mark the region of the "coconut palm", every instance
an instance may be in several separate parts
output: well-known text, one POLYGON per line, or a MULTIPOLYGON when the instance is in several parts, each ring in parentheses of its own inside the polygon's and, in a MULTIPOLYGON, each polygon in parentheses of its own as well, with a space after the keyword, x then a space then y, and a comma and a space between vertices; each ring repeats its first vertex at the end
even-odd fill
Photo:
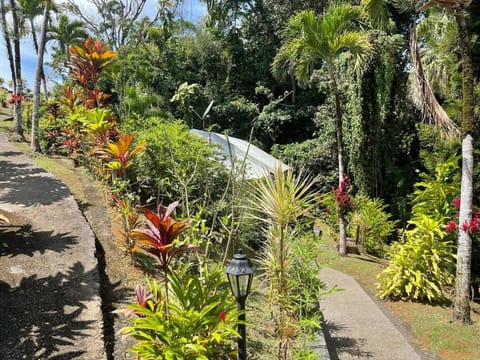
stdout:
POLYGON ((34 85, 32 117, 32 125, 31 148, 32 152, 40 152, 39 133, 39 117, 40 85, 43 73, 43 60, 45 49, 47 28, 49 21, 49 12, 52 4, 52 0, 43 0, 43 18, 40 37, 40 43, 37 52, 38 55, 36 69, 34 85))
MULTIPOLYGON (((475 130, 473 104, 473 73, 470 40, 465 21, 465 8, 470 5, 470 1, 463 1, 459 0, 457 5, 461 6, 454 11, 459 33, 462 67, 462 130, 464 137, 462 144, 462 174, 461 191, 460 224, 472 221, 473 183, 473 160, 474 156, 473 143, 473 136, 475 130)), ((469 293, 470 294, 472 242, 470 233, 467 231, 460 230, 459 235, 457 253, 456 292, 453 317, 455 321, 471 324, 469 293)))
POLYGON ((87 33, 84 29, 85 25, 82 21, 76 20, 71 20, 65 15, 61 15, 57 25, 51 27, 47 35, 47 41, 56 41, 58 47, 57 48, 60 53, 66 55, 68 61, 70 55, 69 52, 70 47, 78 44, 88 37, 87 33))
POLYGON ((19 14, 22 18, 22 20, 28 20, 29 25, 32 36, 35 49, 38 54, 38 43, 35 24, 34 23, 35 18, 39 16, 43 13, 43 0, 18 0, 19 10, 19 14))
POLYGON ((473 148, 473 135, 475 130, 473 96, 474 84, 470 40, 465 21, 465 10, 470 4, 472 0, 431 0, 418 2, 417 11, 422 12, 432 7, 437 6, 453 11, 457 26, 461 56, 462 84, 462 120, 461 124, 462 142, 462 167, 461 196, 459 222, 462 226, 460 226, 457 250, 456 289, 453 316, 454 320, 466 324, 471 324, 470 302, 471 263, 472 249, 472 240, 470 231, 467 226, 472 222, 473 184, 473 148))
MULTIPOLYGON (((15 76, 14 60, 13 51, 10 33, 9 34, 8 27, 6 17, 8 10, 5 4, 5 0, 0 0, 0 13, 1 21, 2 35, 3 35, 7 51, 7 55, 8 57, 11 74, 11 81, 14 82, 16 77, 15 76)), ((15 83, 13 87, 15 89, 15 83)))
MULTIPOLYGON (((421 21, 416 28, 419 41, 423 45, 420 50, 421 60, 426 78, 436 93, 448 101, 448 99, 456 100, 457 96, 458 79, 452 79, 452 75, 458 70, 457 55, 459 51, 458 36, 458 31, 453 14, 443 11, 431 11, 428 16, 421 21)), ((450 115, 455 120, 460 117, 455 115, 445 108, 450 115)))
MULTIPOLYGON (((360 7, 345 3, 328 7, 325 13, 319 17, 312 11, 302 11, 291 17, 283 33, 284 42, 274 59, 272 66, 272 71, 275 76, 280 78, 289 75, 293 75, 301 85, 308 85, 312 71, 323 66, 327 68, 335 98, 335 119, 338 165, 339 187, 344 185, 345 175, 342 110, 336 65, 336 61, 343 52, 347 51, 351 54, 357 68, 359 70, 372 53, 372 46, 368 39, 367 33, 356 28, 363 12, 360 7)), ((340 255, 346 256, 346 215, 344 209, 339 206, 339 237, 338 246, 340 255)))
POLYGON ((20 20, 18 14, 18 9, 15 0, 10 0, 9 4, 10 6, 8 10, 6 6, 4 0, 0 0, 0 14, 2 22, 2 28, 7 50, 8 58, 11 72, 14 96, 12 96, 13 102, 12 102, 14 111, 13 112, 15 125, 14 126, 14 136, 15 140, 20 141, 24 140, 22 117, 23 82, 21 76, 21 64, 20 41, 20 20), (7 12, 9 10, 11 17, 11 32, 8 26, 6 18, 7 12))
MULTIPOLYGON (((39 46, 37 36, 36 28, 34 22, 35 18, 42 15, 44 8, 44 0, 18 0, 20 13, 24 20, 28 20, 30 29, 32 36, 34 46, 37 56, 39 53, 39 46)), ((45 75, 42 64, 41 74, 41 78, 43 82, 45 97, 48 98, 47 88, 45 75)))

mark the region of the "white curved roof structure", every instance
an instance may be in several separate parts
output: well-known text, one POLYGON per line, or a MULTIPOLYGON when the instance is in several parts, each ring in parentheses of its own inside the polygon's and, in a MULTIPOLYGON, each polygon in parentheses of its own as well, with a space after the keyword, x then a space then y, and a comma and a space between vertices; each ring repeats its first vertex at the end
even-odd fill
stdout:
POLYGON ((221 152, 225 157, 225 165, 230 168, 234 167, 241 176, 244 167, 246 179, 252 179, 261 178, 273 173, 276 166, 281 166, 283 171, 287 170, 288 166, 269 154, 247 141, 215 132, 209 132, 195 129, 191 129, 190 132, 206 140, 211 143, 218 144, 221 152))

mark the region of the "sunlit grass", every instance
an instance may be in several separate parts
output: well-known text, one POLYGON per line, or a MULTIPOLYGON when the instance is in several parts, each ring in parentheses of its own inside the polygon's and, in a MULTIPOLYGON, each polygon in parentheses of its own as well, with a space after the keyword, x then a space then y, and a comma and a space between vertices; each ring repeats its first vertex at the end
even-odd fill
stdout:
POLYGON ((9 131, 13 130, 13 125, 14 125, 13 121, 9 120, 4 120, 0 118, 0 129, 3 130, 9 131))

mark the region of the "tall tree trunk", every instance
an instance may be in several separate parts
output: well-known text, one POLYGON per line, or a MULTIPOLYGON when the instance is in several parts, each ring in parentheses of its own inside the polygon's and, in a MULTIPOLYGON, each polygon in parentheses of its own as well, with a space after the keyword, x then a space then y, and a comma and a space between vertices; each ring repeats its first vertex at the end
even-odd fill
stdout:
MULTIPOLYGON (((469 36, 466 28, 465 19, 465 9, 458 9, 455 14, 459 34, 462 62, 462 131, 466 135, 462 143, 462 170, 461 193, 461 200, 459 224, 470 223, 472 218, 473 186, 474 151, 472 135, 475 127, 473 112, 473 74, 469 36)), ((460 229, 458 241, 456 278, 455 289, 456 289, 453 316, 454 320, 466 324, 471 324, 470 305, 471 260, 472 252, 472 241, 470 232, 460 229)))
MULTIPOLYGON (((453 315, 454 321, 470 324, 472 323, 470 312, 470 288, 471 270, 472 240, 469 230, 464 231, 460 225, 457 252, 457 261, 455 287, 455 297, 453 315)), ((464 139, 462 143, 462 169, 461 196, 459 224, 470 223, 472 218, 473 184, 473 169, 474 165, 473 154, 473 140, 472 136, 468 134, 464 139)))
MULTIPOLYGON (((336 138, 337 148, 338 164, 339 186, 341 185, 345 175, 344 157, 343 140, 343 126, 341 105, 340 98, 340 94, 335 73, 333 69, 330 69, 330 75, 335 97, 335 116, 336 138)), ((340 256, 347 256, 346 248, 346 232, 347 224, 345 210, 338 206, 339 229, 338 250, 340 256)))
MULTIPOLYGON (((34 25, 34 21, 33 18, 30 18, 30 24, 34 46, 37 55, 38 57, 39 51, 39 47, 38 43, 35 29, 34 25)), ((46 83, 46 79, 43 67, 43 63, 42 65, 41 74, 42 85, 43 84, 45 100, 48 100, 48 91, 46 83)))
POLYGON ((12 46, 10 36, 8 32, 6 17, 6 10, 4 0, 0 0, 1 12, 1 20, 4 39, 6 44, 7 52, 11 74, 11 79, 13 83, 13 91, 15 91, 16 87, 16 79, 14 61, 12 46))
POLYGON ((49 5, 46 1, 43 16, 43 22, 41 30, 40 40, 40 44, 38 50, 38 54, 35 78, 33 101, 32 118, 31 148, 32 152, 40 152, 39 133, 39 116, 40 92, 41 80, 43 71, 43 61, 45 49, 46 36, 46 32, 49 19, 48 18, 48 14, 49 5))
MULTIPOLYGON (((15 93, 19 98, 23 97, 23 84, 21 76, 21 63, 20 40, 20 33, 19 24, 16 7, 15 0, 10 0, 11 9, 12 17, 13 31, 14 53, 15 81, 15 93)), ((14 133, 14 137, 16 141, 24 141, 23 127, 22 114, 22 104, 21 100, 14 102, 14 118, 15 122, 14 133)))

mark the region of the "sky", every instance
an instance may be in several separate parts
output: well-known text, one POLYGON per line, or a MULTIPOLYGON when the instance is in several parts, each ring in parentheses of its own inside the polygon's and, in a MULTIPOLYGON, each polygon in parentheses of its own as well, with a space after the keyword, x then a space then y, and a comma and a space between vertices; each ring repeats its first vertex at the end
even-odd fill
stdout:
MULTIPOLYGON (((32 90, 34 80, 37 58, 31 37, 26 37, 21 40, 22 72, 22 78, 27 80, 27 87, 32 90)), ((206 10, 205 4, 202 3, 198 0, 183 0, 182 4, 179 7, 179 13, 182 17, 196 23, 205 14, 206 10)), ((11 79, 11 75, 7 55, 4 39, 2 34, 0 34, 0 78, 4 79, 5 82, 3 86, 7 87, 7 82, 11 79)), ((152 17, 155 13, 155 7, 157 3, 157 0, 147 0, 143 13, 143 15, 152 17)), ((88 8, 89 0, 77 0, 76 2, 83 8, 88 8)), ((54 78, 54 75, 51 70, 46 65, 45 70, 47 78, 54 78)), ((50 59, 50 52, 47 48, 47 52, 44 59, 44 63, 47 63, 50 59)), ((58 1, 59 4, 62 0, 58 1)))

